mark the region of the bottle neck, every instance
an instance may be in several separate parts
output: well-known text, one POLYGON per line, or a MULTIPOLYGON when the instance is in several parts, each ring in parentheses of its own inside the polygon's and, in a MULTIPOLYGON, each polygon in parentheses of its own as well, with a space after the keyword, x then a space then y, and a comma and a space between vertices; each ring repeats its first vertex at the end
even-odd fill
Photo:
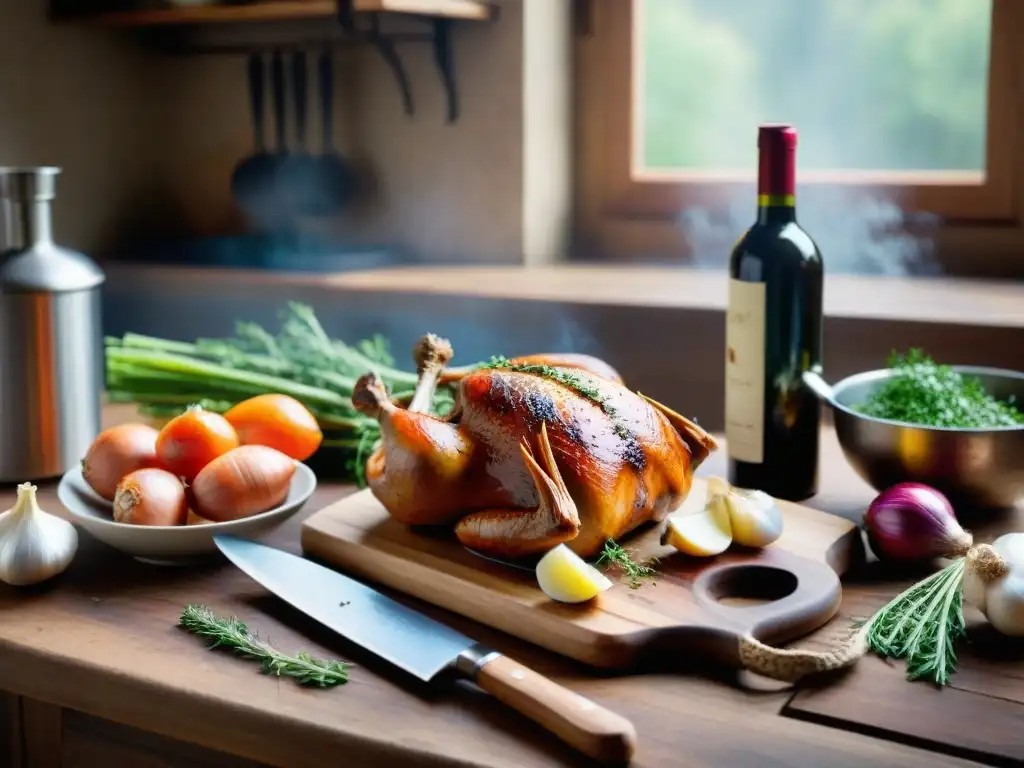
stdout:
POLYGON ((759 224, 782 224, 796 221, 795 196, 795 145, 788 145, 783 142, 763 142, 759 149, 758 192, 757 207, 759 224))
POLYGON ((52 243, 51 212, 49 200, 40 201, 36 200, 27 201, 7 200, 4 206, 7 249, 22 250, 37 245, 52 243))
POLYGON ((757 222, 761 224, 769 224, 778 225, 796 222, 795 195, 774 196, 770 195, 758 195, 757 222))

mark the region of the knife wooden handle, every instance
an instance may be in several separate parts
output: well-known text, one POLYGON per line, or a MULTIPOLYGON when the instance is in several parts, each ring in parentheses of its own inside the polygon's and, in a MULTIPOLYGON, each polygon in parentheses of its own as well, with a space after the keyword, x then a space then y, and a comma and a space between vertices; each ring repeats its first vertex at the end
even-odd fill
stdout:
POLYGON ((499 700, 536 722, 591 758, 604 761, 627 761, 632 757, 636 743, 636 731, 631 722, 499 653, 479 667, 474 678, 478 685, 499 700))

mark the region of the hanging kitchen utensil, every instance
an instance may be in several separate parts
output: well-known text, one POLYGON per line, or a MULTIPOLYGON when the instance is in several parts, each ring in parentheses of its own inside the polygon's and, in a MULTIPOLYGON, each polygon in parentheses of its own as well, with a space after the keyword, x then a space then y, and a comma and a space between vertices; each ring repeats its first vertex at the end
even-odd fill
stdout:
POLYGON ((274 175, 277 163, 275 157, 267 151, 264 126, 265 98, 265 77, 263 56, 257 51, 248 56, 247 71, 254 144, 254 152, 238 164, 233 172, 231 182, 232 194, 244 212, 250 217, 259 219, 265 217, 273 201, 275 180, 274 175))
POLYGON ((290 221, 292 213, 290 202, 281 185, 281 171, 289 159, 286 132, 286 79, 283 52, 279 49, 275 49, 271 58, 271 76, 272 110, 274 119, 275 141, 276 145, 273 154, 274 164, 272 172, 273 180, 272 185, 273 193, 261 222, 271 229, 282 229, 290 221))
POLYGON ((322 151, 318 161, 317 187, 318 192, 307 212, 316 215, 331 215, 340 211, 355 195, 357 184, 357 176, 354 168, 333 148, 333 104, 334 86, 332 53, 330 48, 325 48, 318 57, 318 84, 321 106, 322 130, 322 151))
POLYGON ((318 201, 322 194, 320 187, 320 161, 309 153, 306 140, 307 114, 308 70, 305 52, 300 50, 292 54, 291 63, 293 101, 295 112, 295 147, 289 152, 280 169, 279 188, 293 215, 303 215, 316 212, 318 201))

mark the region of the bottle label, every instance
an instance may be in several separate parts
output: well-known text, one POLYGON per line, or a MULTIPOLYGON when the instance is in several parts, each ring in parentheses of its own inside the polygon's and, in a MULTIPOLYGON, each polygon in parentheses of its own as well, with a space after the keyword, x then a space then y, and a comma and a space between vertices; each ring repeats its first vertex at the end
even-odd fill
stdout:
POLYGON ((763 463, 765 370, 765 333, 766 287, 764 283, 730 279, 727 314, 725 384, 725 430, 728 455, 735 460, 757 464, 763 463))

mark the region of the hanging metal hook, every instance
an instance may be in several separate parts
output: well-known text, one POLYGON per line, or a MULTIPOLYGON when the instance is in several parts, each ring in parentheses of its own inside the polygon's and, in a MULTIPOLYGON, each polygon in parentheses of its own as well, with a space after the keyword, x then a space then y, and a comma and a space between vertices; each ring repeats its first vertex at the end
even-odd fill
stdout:
POLYGON ((389 67, 399 87, 404 110, 407 116, 413 116, 415 111, 412 92, 408 76, 392 39, 382 34, 380 27, 379 14, 373 13, 370 18, 369 40, 379 52, 389 67))

